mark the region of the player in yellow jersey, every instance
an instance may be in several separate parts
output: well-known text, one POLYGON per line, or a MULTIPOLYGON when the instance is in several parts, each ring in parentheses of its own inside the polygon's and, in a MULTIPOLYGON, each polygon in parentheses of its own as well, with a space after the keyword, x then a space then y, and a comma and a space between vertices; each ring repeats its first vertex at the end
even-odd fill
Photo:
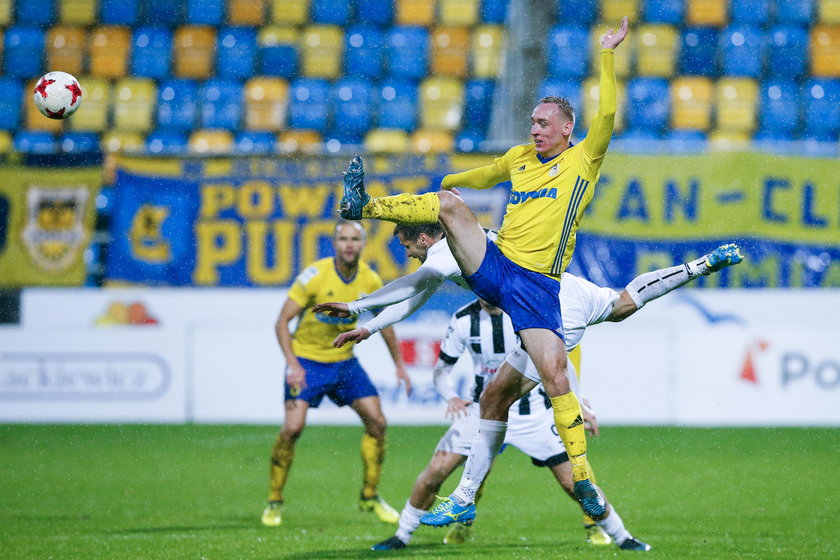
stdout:
MULTIPOLYGON (((575 492, 585 512, 597 520, 607 515, 606 504, 589 479, 586 461, 586 439, 579 402, 569 388, 559 300, 560 278, 573 253, 579 221, 593 196, 599 173, 612 133, 616 108, 614 50, 627 36, 628 24, 626 16, 617 32, 611 29, 602 39, 599 109, 584 140, 575 146, 569 141, 575 124, 575 111, 566 98, 544 97, 532 112, 530 133, 534 143, 513 148, 491 165, 444 177, 442 192, 419 195, 405 194, 373 199, 364 191, 361 159, 355 158, 345 175, 345 188, 340 210, 344 218, 376 218, 407 224, 441 222, 447 234, 447 240, 466 281, 479 297, 506 311, 533 360, 552 403, 556 425, 569 454, 575 492), (488 188, 509 179, 512 183, 511 195, 496 244, 488 239, 474 215, 458 195, 455 187, 488 188)), ((475 517, 474 496, 504 438, 508 409, 521 395, 517 380, 498 375, 487 387, 480 400, 481 415, 480 430, 465 467, 464 475, 456 491, 420 520, 436 527, 475 517)))
MULTIPOLYGON (((283 493, 295 451, 295 445, 303 430, 309 408, 318 406, 325 395, 339 406, 349 405, 359 416, 365 428, 360 449, 365 471, 359 506, 361 510, 375 513, 380 520, 391 523, 398 522, 399 514, 379 496, 377 488, 384 458, 386 423, 377 391, 353 354, 351 345, 341 348, 332 347, 334 337, 355 327, 356 318, 342 319, 311 311, 311 306, 316 302, 332 298, 353 300, 383 287, 381 279, 360 257, 365 244, 365 230, 359 222, 342 221, 337 225, 333 241, 335 257, 320 259, 301 272, 290 289, 275 326, 277 339, 286 359, 285 420, 271 453, 269 501, 262 514, 262 524, 276 527, 282 523, 283 493), (296 317, 300 320, 293 335, 289 329, 289 322, 296 317)), ((398 342, 391 326, 381 331, 395 364, 397 380, 410 391, 410 380, 404 370, 398 342)))

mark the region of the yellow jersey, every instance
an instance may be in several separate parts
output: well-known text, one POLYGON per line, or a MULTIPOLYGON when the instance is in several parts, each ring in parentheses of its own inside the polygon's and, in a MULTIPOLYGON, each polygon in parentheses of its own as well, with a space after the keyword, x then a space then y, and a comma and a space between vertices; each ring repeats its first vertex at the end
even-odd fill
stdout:
POLYGON ((355 329, 357 317, 343 318, 331 317, 325 313, 312 313, 311 306, 318 302, 337 301, 352 301, 371 293, 382 287, 383 283, 378 274, 365 263, 360 261, 357 272, 353 278, 345 279, 337 272, 333 257, 328 257, 317 261, 300 273, 289 290, 288 297, 303 308, 296 328, 292 338, 292 350, 296 356, 316 361, 331 363, 353 358, 352 343, 340 348, 334 348, 331 343, 339 334, 355 329))
POLYGON ((547 160, 538 155, 533 144, 515 146, 488 166, 445 176, 442 187, 490 188, 501 182, 510 180, 512 184, 510 197, 496 243, 505 256, 520 266, 558 279, 569 263, 575 247, 577 229, 583 214, 594 195, 594 188, 600 176, 600 169, 612 134, 617 103, 613 49, 603 49, 601 56, 600 94, 599 109, 584 140, 547 160))

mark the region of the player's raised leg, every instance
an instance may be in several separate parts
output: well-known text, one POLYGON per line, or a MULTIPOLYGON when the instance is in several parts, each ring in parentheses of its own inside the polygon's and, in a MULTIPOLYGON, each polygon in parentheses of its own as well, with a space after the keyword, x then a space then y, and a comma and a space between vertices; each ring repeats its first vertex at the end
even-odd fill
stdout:
POLYGON ((382 411, 379 396, 369 396, 352 401, 351 407, 359 416, 365 427, 361 445, 361 454, 363 465, 363 486, 360 497, 359 506, 360 510, 375 513, 380 520, 387 523, 397 523, 400 515, 378 494, 378 486, 381 476, 385 453, 385 443, 386 421, 382 411))
POLYGON ((285 401, 285 418, 284 425, 277 437, 271 453, 270 468, 270 490, 268 502, 261 516, 261 522, 267 526, 280 526, 282 522, 282 511, 284 503, 284 490, 294 456, 295 444, 303 430, 309 405, 305 400, 296 400, 285 401))

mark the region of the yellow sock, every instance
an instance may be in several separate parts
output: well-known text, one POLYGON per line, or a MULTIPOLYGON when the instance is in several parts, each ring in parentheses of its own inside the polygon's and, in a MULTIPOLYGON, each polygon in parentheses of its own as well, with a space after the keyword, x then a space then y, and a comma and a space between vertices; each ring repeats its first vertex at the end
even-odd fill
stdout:
POLYGON ((588 478, 586 455, 586 438, 582 413, 579 402, 574 393, 570 392, 551 399, 556 427, 567 451, 572 469, 572 478, 574 482, 588 478))
MULTIPOLYGON (((591 466, 591 463, 587 460, 586 462, 590 479, 593 484, 597 484, 596 477, 594 471, 591 466)), ((583 516, 583 523, 585 527, 588 527, 596 524, 596 521, 592 518, 584 513, 583 516)))
POLYGON ((283 501, 283 491, 287 480, 290 467, 294 457, 294 441, 287 441, 278 434, 271 455, 270 480, 270 486, 269 501, 283 501))
POLYGON ((404 193, 402 194, 371 199, 369 203, 362 208, 362 217, 385 220, 406 225, 412 225, 438 222, 440 207, 440 200, 436 193, 429 193, 418 195, 404 193))
POLYGON ((362 492, 362 498, 366 499, 375 497, 378 492, 378 485, 380 480, 385 451, 385 439, 379 440, 365 433, 362 438, 361 447, 361 455, 364 468, 364 484, 362 492))

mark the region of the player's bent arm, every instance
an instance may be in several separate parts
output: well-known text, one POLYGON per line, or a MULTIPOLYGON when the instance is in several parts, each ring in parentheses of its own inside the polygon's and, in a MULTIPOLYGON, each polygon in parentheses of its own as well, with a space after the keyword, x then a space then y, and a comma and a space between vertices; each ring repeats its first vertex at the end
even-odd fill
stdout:
POLYGON ((435 292, 437 285, 432 289, 427 289, 408 299, 392 305, 388 306, 361 327, 366 330, 371 334, 377 332, 406 318, 412 314, 424 304, 431 296, 435 292))
POLYGON ((433 380, 434 386, 437 391, 447 402, 447 409, 445 415, 448 418, 457 419, 468 414, 467 407, 473 403, 460 397, 455 390, 452 380, 451 371, 457 359, 442 353, 433 368, 433 380))
POLYGON ((445 189, 457 187, 462 187, 476 189, 487 189, 510 179, 509 174, 505 169, 502 163, 502 158, 497 158, 493 164, 462 172, 447 175, 443 178, 441 186, 445 189))
POLYGON ((282 307, 275 325, 275 332, 277 340, 286 360, 287 364, 299 366, 298 361, 292 350, 292 335, 289 326, 290 321, 299 315, 303 311, 303 307, 289 297, 282 307))
POLYGON ((406 372, 400 349, 400 345, 393 328, 389 326, 382 329, 382 335, 390 353, 395 365, 395 372, 399 383, 405 383, 406 393, 410 395, 411 389, 411 381, 406 372))
POLYGON ((436 290, 445 279, 439 272, 429 267, 421 266, 418 270, 410 274, 396 279, 370 294, 364 297, 349 303, 348 308, 351 314, 357 315, 362 312, 384 307, 401 302, 425 292, 429 292, 429 296, 436 290))

